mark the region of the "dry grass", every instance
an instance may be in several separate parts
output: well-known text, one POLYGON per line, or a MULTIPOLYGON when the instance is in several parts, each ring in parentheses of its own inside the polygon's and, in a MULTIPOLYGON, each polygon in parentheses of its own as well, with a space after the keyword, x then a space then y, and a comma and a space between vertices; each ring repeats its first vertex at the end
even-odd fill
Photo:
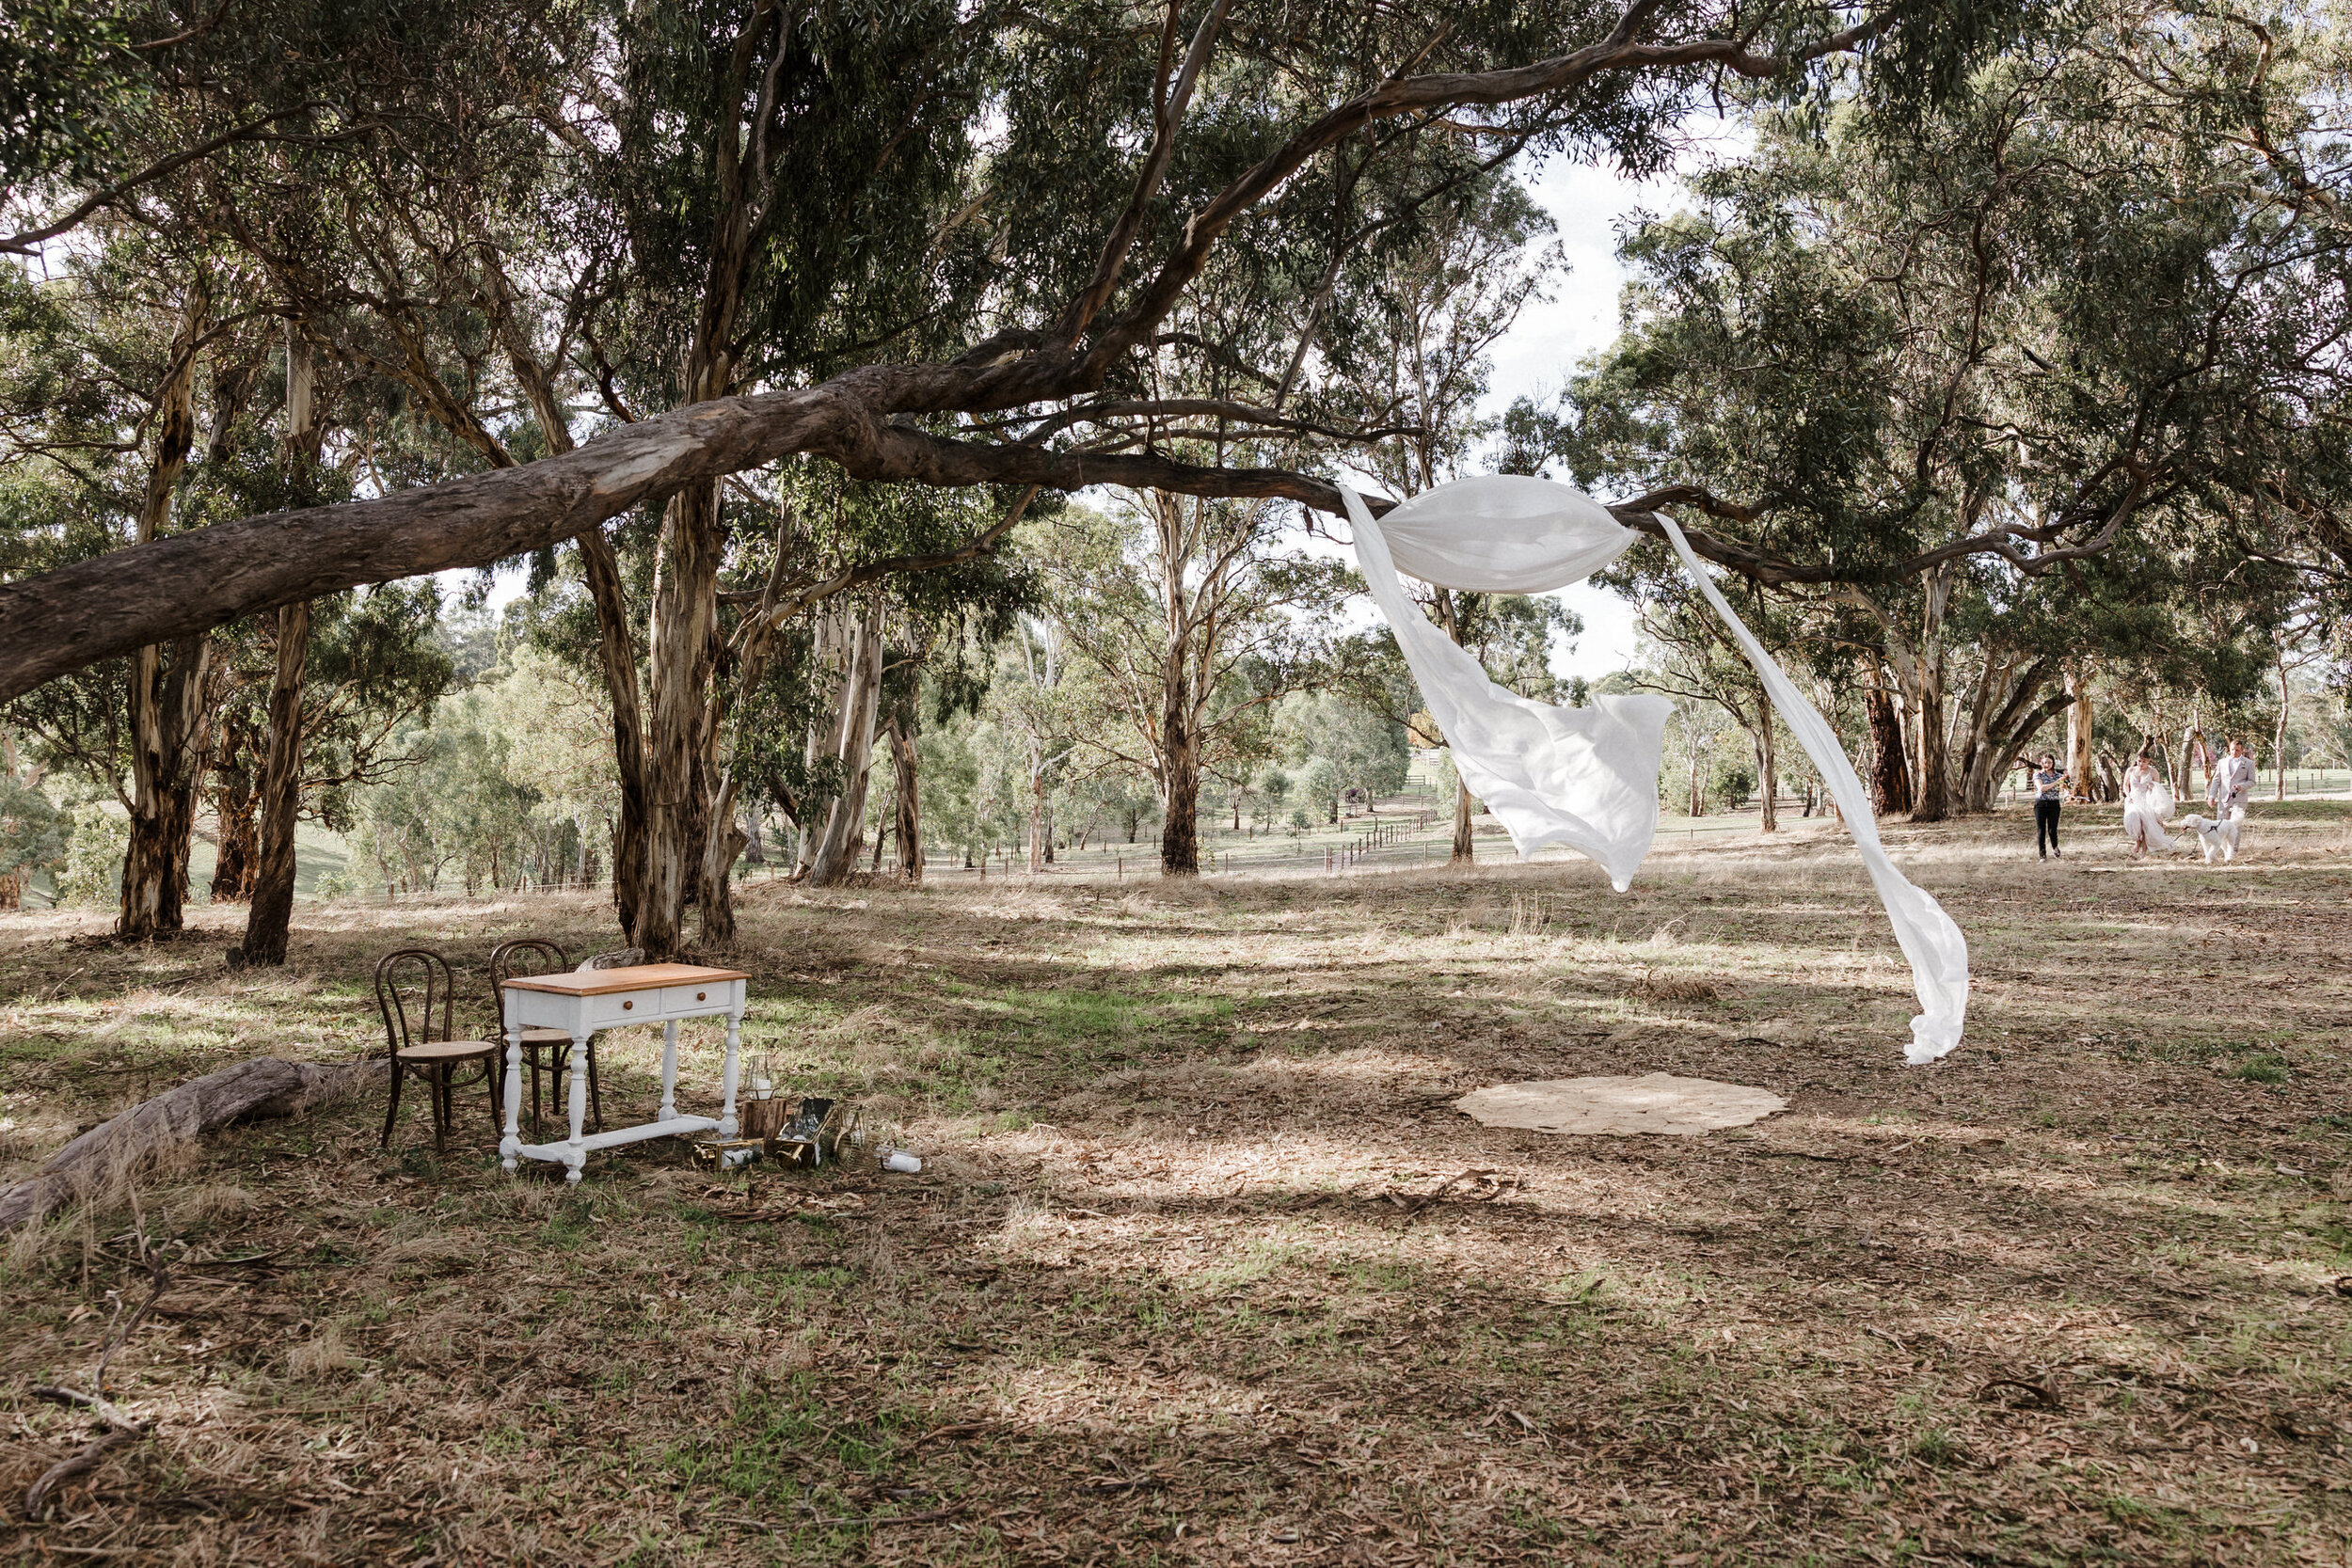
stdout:
MULTIPOLYGON (((596 1157, 580 1188, 500 1173, 479 1089, 460 1099, 459 1148, 437 1160, 421 1101, 379 1154, 380 1090, 308 1118, 236 1131, 12 1245, 0 1281, 1 1499, 88 1437, 87 1418, 29 1399, 30 1383, 86 1379, 119 1307, 145 1298, 130 1227, 174 1247, 171 1289, 111 1364, 109 1392, 159 1432, 68 1488, 52 1520, 0 1536, 22 1560, 393 1562, 2332 1562, 2352 1559, 2352 1468, 2346 1465, 2352 1107, 2346 1097, 2352 816, 2307 805, 2255 813, 2246 863, 2137 864, 2078 830, 2067 863, 2036 865, 2017 819, 1889 834, 1973 937, 1978 982, 1968 1046, 1936 1069, 1903 1069, 1908 982, 1851 855, 1818 829, 1660 854, 1622 898, 1581 863, 1349 878, 752 894, 734 961, 755 974, 750 1043, 803 1089, 853 1092, 885 1133, 934 1157, 914 1179, 859 1170, 711 1182, 658 1145, 596 1157), (1698 1139, 1568 1139, 1476 1127, 1446 1101, 1488 1082, 1664 1069, 1763 1085, 1791 1101, 1782 1117, 1698 1139)), ((282 975, 225 973, 226 925, 151 949, 91 942, 95 918, 32 914, 0 923, 0 1158, 14 1175, 112 1108, 245 1055, 344 1058, 371 1045, 368 960, 413 938, 474 966, 507 933, 612 943, 585 902, 333 912, 305 928, 282 975)), ((602 1048, 609 1109, 650 1113, 657 1049, 624 1032, 602 1048)), ((712 1099, 717 1031, 690 1027, 683 1103, 712 1099)))

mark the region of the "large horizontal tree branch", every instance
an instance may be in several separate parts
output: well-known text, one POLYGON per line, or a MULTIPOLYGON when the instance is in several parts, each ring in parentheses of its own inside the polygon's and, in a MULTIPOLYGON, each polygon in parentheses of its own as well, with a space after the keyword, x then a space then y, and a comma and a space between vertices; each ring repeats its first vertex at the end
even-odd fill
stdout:
MULTIPOLYGON (((1339 494, 1328 482, 1286 470, 1202 468, 1147 454, 1073 452, 948 442, 889 416, 1011 409, 1098 392, 1121 356, 1150 341, 1224 231, 1323 151, 1375 121, 1469 104, 1497 104, 1569 91, 1603 73, 1716 66, 1748 75, 1772 75, 1883 31, 1905 13, 1900 3, 1784 59, 1752 55, 1736 40, 1702 40, 1654 45, 1636 41, 1663 0, 1633 0, 1602 42, 1527 67, 1393 78, 1325 113, 1193 214, 1138 296, 1079 353, 1035 330, 1005 332, 952 362, 860 368, 818 387, 713 401, 612 431, 580 448, 521 466, 366 501, 255 517, 191 531, 0 588, 0 702, 87 663, 206 629, 243 615, 358 585, 490 563, 548 546, 694 482, 715 480, 799 453, 829 458, 861 480, 942 484, 1015 483, 1069 491, 1104 483, 1217 497, 1287 498, 1338 515, 1339 494)), ((1742 547, 1693 534, 1692 546, 1722 563, 1771 582, 1781 567, 1742 547)))
POLYGON ((253 612, 357 586, 491 563, 550 546, 695 480, 717 478, 802 452, 829 458, 859 479, 959 487, 983 483, 1032 484, 1068 492, 1105 483, 1216 497, 1282 497, 1339 514, 1339 492, 1326 481, 1284 470, 1204 467, 1145 455, 1065 452, 1028 447, 958 443, 875 418, 847 384, 880 379, 876 372, 857 372, 823 387, 708 402, 611 431, 567 453, 376 499, 257 516, 170 536, 0 587, 0 702, 90 662, 205 629, 253 612))

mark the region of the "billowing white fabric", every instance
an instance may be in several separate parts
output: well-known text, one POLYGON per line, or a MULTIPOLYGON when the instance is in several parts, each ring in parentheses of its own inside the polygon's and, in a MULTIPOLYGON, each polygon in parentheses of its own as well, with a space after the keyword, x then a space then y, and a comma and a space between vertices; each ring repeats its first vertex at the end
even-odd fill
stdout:
POLYGON ((1536 593, 1563 587, 1602 569, 1630 546, 1636 536, 1595 499, 1573 488, 1531 476, 1489 475, 1450 483, 1401 502, 1378 519, 1377 531, 1397 570, 1445 587, 1471 592, 1536 593))
POLYGON ((2134 783, 2140 775, 2136 768, 2126 778, 2122 831, 2127 840, 2137 841, 2144 832, 2147 848, 2157 851, 2169 851, 2173 846, 2162 824, 2172 816, 2177 804, 2169 787, 2158 775, 2148 782, 2134 783))
MULTIPOLYGON (((1405 593, 1397 566, 1439 586, 1477 592, 1536 593, 1566 585, 1614 561, 1635 537, 1596 501, 1565 486, 1524 476, 1488 476, 1438 486, 1398 505, 1376 523, 1352 488, 1340 486, 1355 531, 1359 562, 1467 784, 1503 823, 1522 859, 1545 843, 1565 843, 1601 864, 1618 892, 1625 891, 1656 833, 1657 780, 1669 702, 1653 696, 1599 696, 1584 710, 1536 703, 1492 683, 1478 661, 1430 623, 1405 593)), ((1964 938, 1934 899, 1903 878, 1884 853, 1867 798, 1834 732, 1737 618, 1699 565, 1676 525, 1661 517, 1671 542, 1703 595, 1724 619, 1839 806, 1909 962, 1923 1013, 1914 1020, 1908 1061, 1935 1061, 1959 1044, 1969 986, 1964 938)))
MULTIPOLYGON (((1658 824, 1657 779, 1670 702, 1655 695, 1602 696, 1581 710, 1537 702, 1492 683, 1478 660, 1428 621, 1407 595, 1391 557, 1384 522, 1376 525, 1356 493, 1343 484, 1359 561, 1375 600, 1388 619, 1464 782, 1505 827, 1522 859, 1546 843, 1565 843, 1598 863, 1622 893, 1648 849, 1658 824)), ((1514 592, 1508 581, 1575 581, 1558 573, 1581 563, 1581 576, 1621 554, 1634 537, 1588 498, 1541 480, 1512 478, 1503 483, 1570 498, 1581 506, 1490 508, 1476 515, 1488 537, 1451 540, 1431 522, 1445 515, 1443 497, 1474 487, 1490 499, 1502 488, 1496 479, 1467 481, 1432 490, 1391 513, 1416 509, 1415 574, 1448 587, 1514 592), (1523 580, 1501 578, 1505 562, 1526 572, 1523 580)))
POLYGON ((1966 941, 1934 897, 1908 881, 1885 854, 1867 796, 1833 730, 1740 621, 1697 562, 1677 524, 1661 513, 1660 521, 1695 585, 1722 618, 1753 664, 1784 721, 1803 746, 1839 808, 1913 971, 1915 990, 1923 1011, 1912 1021, 1913 1039, 1906 1050, 1907 1062, 1915 1065, 1937 1060, 1960 1042, 1969 990, 1966 941))

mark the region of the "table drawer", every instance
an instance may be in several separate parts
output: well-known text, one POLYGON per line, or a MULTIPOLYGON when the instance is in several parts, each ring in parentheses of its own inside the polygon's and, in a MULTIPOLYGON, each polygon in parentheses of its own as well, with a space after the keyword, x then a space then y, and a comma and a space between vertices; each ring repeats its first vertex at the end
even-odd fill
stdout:
POLYGON ((708 1011, 726 1008, 730 1004, 735 982, 718 982, 666 988, 661 994, 661 1005, 665 1012, 675 1014, 708 1011))
POLYGON ((591 1027, 600 1028, 657 1020, 662 1015, 654 993, 642 993, 635 995, 611 994, 586 997, 591 1027))

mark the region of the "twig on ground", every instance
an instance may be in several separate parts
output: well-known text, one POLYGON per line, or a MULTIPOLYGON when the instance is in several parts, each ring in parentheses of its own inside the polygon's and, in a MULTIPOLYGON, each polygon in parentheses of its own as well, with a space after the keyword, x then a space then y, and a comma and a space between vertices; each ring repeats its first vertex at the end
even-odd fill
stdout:
POLYGON ((40 1385, 30 1389, 34 1397, 53 1402, 84 1407, 117 1428, 134 1431, 145 1431, 145 1424, 103 1397, 58 1386, 40 1385))
POLYGON ((283 1246, 268 1252, 254 1254, 244 1258, 206 1259, 197 1266, 228 1268, 234 1267, 260 1266, 273 1261, 283 1255, 288 1249, 283 1246))
POLYGON ((143 1439, 148 1434, 143 1427, 117 1428, 95 1439, 73 1455, 50 1467, 28 1488, 24 1500, 24 1514, 28 1520, 39 1520, 45 1512, 51 1497, 57 1488, 67 1481, 94 1468, 111 1449, 143 1439))
POLYGON ((101 1355, 91 1379, 92 1389, 103 1397, 106 1369, 112 1357, 151 1311, 169 1284, 169 1271, 160 1253, 149 1259, 142 1244, 142 1262, 149 1271, 151 1289, 148 1298, 112 1336, 101 1355))
POLYGON ((152 1310, 170 1282, 170 1270, 161 1251, 150 1252, 142 1227, 137 1233, 139 1260, 149 1274, 151 1289, 147 1299, 111 1333, 91 1376, 91 1392, 86 1393, 57 1386, 38 1386, 33 1391, 36 1397, 87 1408, 112 1428, 40 1475, 24 1494, 24 1508, 26 1519, 40 1519, 57 1487, 95 1467, 111 1449, 149 1437, 152 1425, 134 1418, 104 1398, 104 1376, 111 1358, 152 1310))
POLYGON ((2045 1408, 2056 1410, 2063 1407, 2054 1389, 2045 1383, 2039 1384, 2013 1377, 1997 1377, 1989 1380, 1978 1389, 1975 1398, 1981 1400, 1995 1389, 2008 1388, 2017 1390, 2030 1397, 2045 1408))
POLYGON ((1427 1193, 1408 1197, 1391 1191, 1383 1195, 1393 1204, 1409 1214, 1415 1214, 1435 1204, 1463 1181, 1476 1181, 1481 1190, 1471 1196, 1470 1201, 1490 1202, 1517 1184, 1516 1179, 1498 1179, 1491 1168, 1473 1168, 1464 1170, 1443 1180, 1427 1193))
POLYGON ((914 1439, 909 1446, 909 1452, 937 1439, 976 1435, 993 1429, 998 1423, 992 1420, 982 1420, 944 1426, 924 1433, 914 1439))

